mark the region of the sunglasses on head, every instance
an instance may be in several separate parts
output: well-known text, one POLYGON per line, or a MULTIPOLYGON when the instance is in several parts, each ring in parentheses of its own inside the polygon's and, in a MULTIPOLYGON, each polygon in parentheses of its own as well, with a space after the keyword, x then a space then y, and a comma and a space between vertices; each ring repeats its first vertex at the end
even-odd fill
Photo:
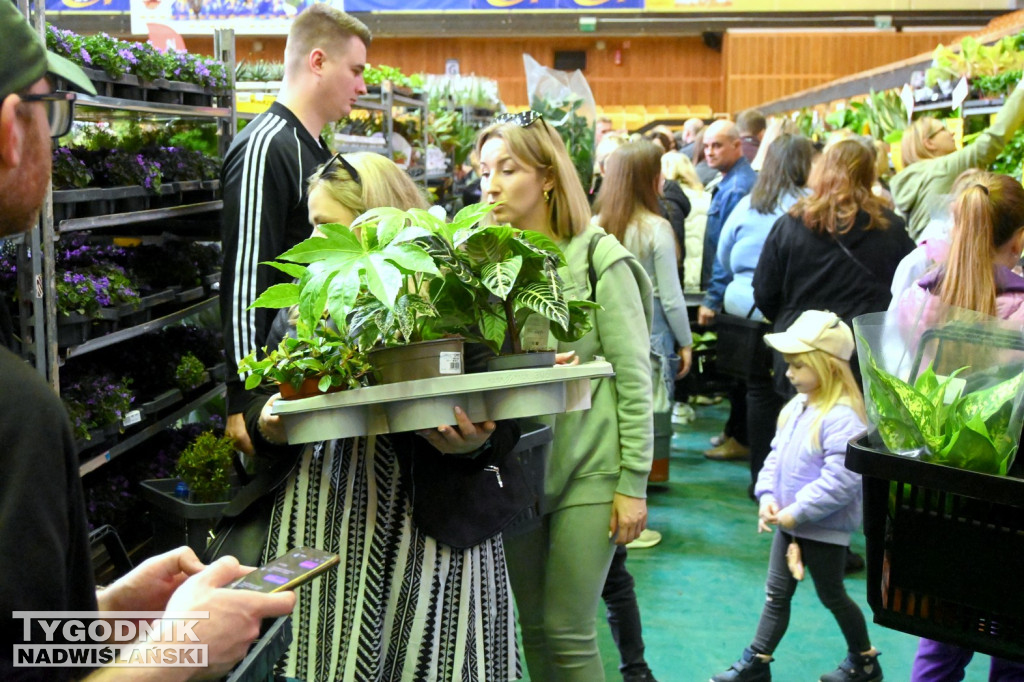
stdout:
POLYGON ((500 113, 495 116, 494 122, 499 124, 510 123, 523 128, 528 127, 536 121, 543 118, 542 114, 533 110, 527 110, 517 113, 500 113))
POLYGON ((357 170, 343 157, 342 152, 336 154, 325 164, 321 173, 321 177, 327 176, 331 171, 335 163, 340 164, 353 180, 356 184, 361 186, 361 179, 357 170))
POLYGON ((76 93, 60 91, 41 94, 18 94, 21 102, 38 102, 44 104, 50 128, 51 138, 58 138, 68 133, 74 120, 74 103, 76 99, 76 93))

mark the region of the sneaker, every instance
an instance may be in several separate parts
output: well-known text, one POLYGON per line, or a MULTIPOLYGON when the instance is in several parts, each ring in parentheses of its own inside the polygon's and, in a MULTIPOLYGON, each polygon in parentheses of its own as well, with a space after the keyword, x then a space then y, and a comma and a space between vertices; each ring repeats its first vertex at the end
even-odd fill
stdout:
POLYGON ((696 420, 696 414, 693 407, 686 403, 675 403, 672 411, 671 420, 673 424, 689 424, 696 420))
POLYGON ((883 679, 882 670, 877 661, 878 653, 863 655, 858 653, 850 652, 845 660, 841 662, 835 671, 822 675, 819 682, 877 682, 883 679))
POLYGON ((725 461, 745 459, 749 458, 749 447, 741 444, 734 437, 730 437, 719 446, 704 451, 704 456, 709 459, 719 461, 725 461))
POLYGON ((710 678, 710 682, 771 682, 770 662, 774 659, 766 661, 757 656, 752 649, 746 648, 740 658, 726 671, 710 678))
POLYGON ((660 532, 650 529, 644 529, 637 538, 626 544, 627 549, 644 549, 653 547, 661 542, 663 536, 660 532))
POLYGON ((845 561, 844 574, 849 574, 861 571, 865 568, 865 561, 860 555, 855 553, 848 547, 845 561))

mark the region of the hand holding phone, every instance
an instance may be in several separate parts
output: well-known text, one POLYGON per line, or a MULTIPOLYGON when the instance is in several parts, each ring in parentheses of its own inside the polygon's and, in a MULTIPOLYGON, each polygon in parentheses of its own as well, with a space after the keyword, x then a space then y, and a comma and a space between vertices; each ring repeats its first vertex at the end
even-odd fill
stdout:
POLYGON ((229 587, 268 593, 292 590, 324 572, 339 563, 339 555, 310 547, 300 547, 280 556, 232 583, 229 587))

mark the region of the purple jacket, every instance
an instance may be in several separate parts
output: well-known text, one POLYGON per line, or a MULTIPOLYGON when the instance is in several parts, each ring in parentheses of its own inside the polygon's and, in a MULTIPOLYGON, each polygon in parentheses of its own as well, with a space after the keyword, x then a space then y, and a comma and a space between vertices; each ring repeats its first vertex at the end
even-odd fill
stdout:
POLYGON ((799 394, 782 410, 781 425, 772 442, 771 450, 758 477, 754 493, 760 501, 766 495, 772 496, 781 508, 792 507, 797 525, 789 532, 795 536, 832 544, 847 546, 852 532, 860 526, 862 515, 861 476, 844 467, 848 441, 864 432, 866 425, 851 407, 840 404, 834 406, 821 420, 819 433, 820 447, 814 447, 810 435, 810 428, 820 410, 807 403, 807 395, 799 394))
MULTIPOLYGON (((903 292, 896 307, 902 327, 915 326, 921 328, 928 328, 940 306, 938 297, 933 292, 936 286, 941 280, 943 270, 939 269, 926 274, 903 292)), ((1004 266, 997 266, 995 274, 996 292, 996 316, 1001 319, 1024 323, 1024 279, 1004 266)))

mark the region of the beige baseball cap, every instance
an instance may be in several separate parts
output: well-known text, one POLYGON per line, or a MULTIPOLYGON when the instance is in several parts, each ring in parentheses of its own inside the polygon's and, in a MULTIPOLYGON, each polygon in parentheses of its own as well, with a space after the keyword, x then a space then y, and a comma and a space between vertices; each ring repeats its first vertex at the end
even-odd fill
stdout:
POLYGON ((802 313, 785 332, 766 334, 763 339, 771 347, 784 354, 796 354, 819 350, 844 360, 849 360, 855 349, 854 337, 848 325, 832 312, 812 310, 802 313))

